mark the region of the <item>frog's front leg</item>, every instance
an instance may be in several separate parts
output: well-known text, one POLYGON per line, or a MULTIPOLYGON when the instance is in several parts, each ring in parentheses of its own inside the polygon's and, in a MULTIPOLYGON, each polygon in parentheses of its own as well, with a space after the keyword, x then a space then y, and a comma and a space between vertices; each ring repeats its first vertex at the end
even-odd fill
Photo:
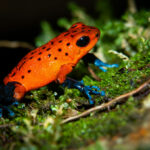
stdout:
POLYGON ((60 70, 57 76, 56 81, 58 81, 61 85, 66 79, 66 75, 70 73, 74 67, 76 65, 72 63, 67 63, 69 64, 65 64, 60 67, 60 70))
POLYGON ((88 65, 89 63, 93 63, 95 66, 100 67, 98 68, 104 72, 108 71, 102 67, 104 67, 111 68, 120 66, 117 64, 108 64, 103 62, 99 59, 93 54, 91 53, 89 53, 82 58, 85 64, 88 65))
POLYGON ((70 63, 71 64, 66 64, 62 65, 59 72, 56 80, 60 83, 63 83, 63 86, 68 86, 68 88, 75 88, 79 90, 87 96, 89 100, 89 102, 92 106, 94 104, 94 100, 93 102, 91 95, 89 94, 104 95, 105 95, 104 91, 98 92, 100 89, 98 87, 94 86, 85 86, 83 82, 84 81, 77 81, 68 77, 66 79, 66 75, 71 72, 75 65, 70 63))
POLYGON ((90 94, 101 95, 101 96, 105 96, 105 92, 104 91, 100 91, 100 88, 96 86, 85 86, 83 80, 81 81, 77 81, 71 78, 67 77, 67 78, 63 84, 64 86, 68 86, 68 88, 75 88, 79 90, 87 96, 89 101, 89 104, 92 105, 94 104, 94 100, 92 100, 92 98, 90 94))

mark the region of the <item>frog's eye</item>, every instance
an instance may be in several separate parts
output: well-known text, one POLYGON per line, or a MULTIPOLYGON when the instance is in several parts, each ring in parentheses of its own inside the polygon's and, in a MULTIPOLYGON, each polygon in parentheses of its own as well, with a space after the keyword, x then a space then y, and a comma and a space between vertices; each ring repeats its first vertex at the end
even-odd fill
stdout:
POLYGON ((90 40, 89 36, 83 36, 81 37, 77 40, 76 45, 80 47, 84 47, 88 45, 90 41, 90 40))

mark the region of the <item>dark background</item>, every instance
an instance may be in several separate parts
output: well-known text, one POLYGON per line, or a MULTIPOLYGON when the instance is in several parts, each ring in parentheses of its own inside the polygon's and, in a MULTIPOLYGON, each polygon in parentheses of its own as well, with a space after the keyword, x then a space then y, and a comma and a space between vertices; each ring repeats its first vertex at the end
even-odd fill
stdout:
MULTIPOLYGON (((1 0, 0 5, 0 40, 13 40, 26 41, 33 42, 34 38, 39 33, 41 20, 48 20, 55 27, 56 27, 56 23, 59 17, 70 17, 70 12, 67 8, 67 5, 70 0, 17 0, 1 0)), ((118 17, 126 11, 127 5, 127 0, 109 0, 110 5, 112 5, 113 11, 115 16, 118 17)), ((77 4, 84 8, 90 15, 96 16, 94 9, 94 8, 96 4, 97 0, 74 0, 77 4)), ((137 7, 140 9, 141 8, 148 8, 149 6, 148 1, 150 0, 136 0, 137 7)), ((103 1, 105 0, 101 0, 99 1, 103 1)))
MULTIPOLYGON (((55 29, 57 29, 57 20, 62 17, 72 18, 71 17, 70 11, 67 9, 67 5, 70 0, 41 0, 43 1, 35 0, 1 0, 0 3, 0 40, 25 41, 34 44, 34 40, 37 35, 39 34, 40 30, 40 23, 42 20, 46 20, 50 22, 55 29)), ((27 50, 25 49, 10 49, 2 47, 0 47, 0 67, 1 71, 0 76, 0 81, 2 81, 3 77, 8 74, 8 73, 27 52, 27 50)), ((127 0, 108 0, 110 5, 112 6, 113 12, 115 17, 119 19, 119 18, 127 9, 127 0)), ((97 0, 74 0, 78 5, 84 8, 85 8, 86 12, 92 16, 92 17, 96 17, 98 15, 94 10, 97 0)), ((138 10, 143 8, 144 9, 148 9, 149 7, 149 0, 136 0, 136 2, 138 10)), ((102 1, 104 0, 99 0, 102 1)))
MULTIPOLYGON (((19 40, 31 41, 32 42, 35 37, 38 33, 40 28, 40 24, 41 20, 46 20, 48 21, 55 26, 58 19, 58 18, 63 17, 70 17, 70 13, 67 7, 69 0, 40 0, 42 1, 36 0, 6 0, 1 2, 0 9, 0 21, 1 19, 0 28, 0 39, 19 40)), ((86 10, 90 12, 90 13, 94 10, 90 9, 93 8, 96 0, 76 0, 75 2, 80 5, 86 8, 86 10)))

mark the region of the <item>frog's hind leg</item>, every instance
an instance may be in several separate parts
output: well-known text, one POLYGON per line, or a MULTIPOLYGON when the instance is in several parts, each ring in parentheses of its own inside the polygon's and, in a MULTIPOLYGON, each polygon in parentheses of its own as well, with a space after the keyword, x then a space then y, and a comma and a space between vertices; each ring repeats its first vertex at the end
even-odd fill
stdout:
POLYGON ((11 106, 13 105, 17 106, 15 105, 18 105, 18 100, 19 100, 23 97, 25 93, 25 89, 20 83, 16 82, 11 82, 7 83, 7 85, 1 85, 0 88, 0 117, 2 117, 5 112, 8 116, 13 116, 16 114, 11 110, 11 106))
POLYGON ((89 53, 82 58, 86 66, 87 65, 90 63, 94 64, 96 66, 101 70, 104 72, 108 71, 102 67, 110 68, 119 67, 119 65, 117 64, 108 64, 103 62, 99 59, 93 54, 91 53, 89 53))

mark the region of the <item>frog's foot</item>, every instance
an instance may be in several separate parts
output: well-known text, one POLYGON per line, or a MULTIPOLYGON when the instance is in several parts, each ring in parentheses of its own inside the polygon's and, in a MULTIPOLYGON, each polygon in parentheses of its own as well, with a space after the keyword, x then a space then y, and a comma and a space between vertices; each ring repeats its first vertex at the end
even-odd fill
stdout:
POLYGON ((95 59, 94 64, 95 66, 100 67, 98 68, 104 72, 108 71, 102 67, 112 68, 115 67, 119 67, 119 65, 117 64, 109 64, 105 63, 98 59, 95 59))
POLYGON ((11 110, 11 106, 15 106, 18 105, 18 101, 13 97, 14 92, 14 88, 15 88, 13 84, 12 83, 8 83, 5 87, 5 85, 0 85, 0 118, 3 117, 4 114, 8 116, 12 117, 16 114, 11 110))
POLYGON ((0 105, 0 118, 4 116, 2 115, 5 114, 9 116, 10 117, 14 117, 15 115, 15 113, 11 110, 11 106, 17 106, 19 104, 18 101, 14 101, 11 105, 5 106, 7 105, 0 105))
POLYGON ((64 84, 68 86, 70 88, 74 88, 78 89, 88 97, 89 103, 91 105, 95 104, 94 103, 94 99, 93 101, 92 98, 90 94, 101 95, 101 96, 105 96, 105 92, 104 91, 100 91, 100 88, 96 86, 85 86, 83 80, 81 81, 77 81, 70 78, 67 78, 67 79, 64 84), (101 92, 98 92, 99 91, 101 92))

